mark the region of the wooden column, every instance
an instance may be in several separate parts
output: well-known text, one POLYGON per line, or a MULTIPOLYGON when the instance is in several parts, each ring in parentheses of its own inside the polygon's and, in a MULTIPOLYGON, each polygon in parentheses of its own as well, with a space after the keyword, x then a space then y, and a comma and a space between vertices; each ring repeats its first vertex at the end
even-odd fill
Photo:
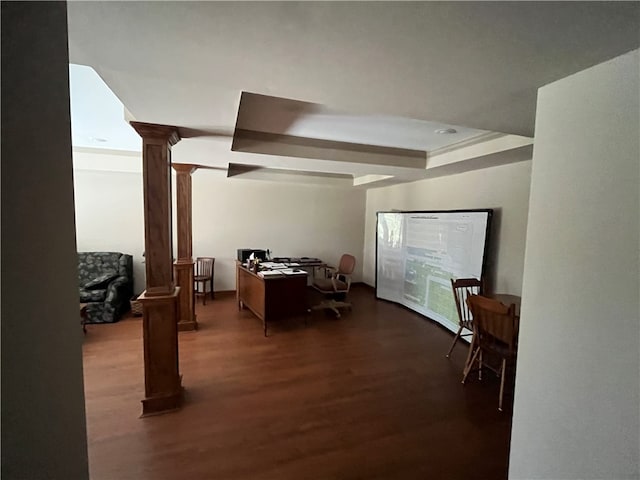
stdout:
POLYGON ((179 369, 177 329, 178 300, 179 290, 173 282, 172 269, 171 198, 171 147, 180 140, 176 127, 136 122, 131 122, 132 126, 143 139, 143 184, 144 196, 146 289, 138 298, 143 304, 143 331, 145 386, 145 397, 142 401, 143 409, 142 416, 162 413, 180 408, 183 394, 179 369))
POLYGON ((176 282, 180 289, 178 300, 178 331, 196 330, 198 325, 196 320, 195 309, 194 282, 194 262, 192 256, 192 179, 191 175, 198 167, 190 164, 172 164, 176 172, 177 200, 177 245, 178 257, 174 265, 174 270, 176 282))

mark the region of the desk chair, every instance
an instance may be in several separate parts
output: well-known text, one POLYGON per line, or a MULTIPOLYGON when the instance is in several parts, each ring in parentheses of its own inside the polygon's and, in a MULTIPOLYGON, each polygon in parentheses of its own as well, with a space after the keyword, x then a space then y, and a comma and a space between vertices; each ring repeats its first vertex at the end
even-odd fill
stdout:
POLYGON ((501 366, 499 371, 501 378, 498 410, 502 411, 505 377, 507 366, 515 363, 517 341, 518 321, 514 305, 507 306, 498 301, 478 295, 471 295, 466 301, 473 315, 474 329, 474 341, 475 349, 470 364, 465 373, 462 381, 463 385, 471 370, 473 363, 478 359, 479 371, 479 378, 481 379, 483 364, 483 353, 492 353, 501 358, 501 366))
POLYGON ((206 295, 210 292, 212 300, 214 297, 213 287, 215 258, 211 257, 197 257, 194 268, 194 292, 196 297, 202 296, 204 306, 206 303, 206 295), (209 285, 209 291, 207 291, 207 282, 209 285), (202 286, 202 291, 200 291, 200 286, 202 286))
MULTIPOLYGON (((475 278, 461 278, 455 280, 451 278, 451 283, 457 311, 459 327, 452 344, 445 358, 449 358, 459 338, 473 335, 472 314, 466 302, 468 295, 479 295, 483 293, 482 282, 475 278), (466 329, 470 333, 461 333, 466 329)), ((465 365, 469 362, 472 353, 473 345, 470 344, 465 365)))
POLYGON ((344 300, 350 289, 351 281, 351 276, 355 268, 356 262, 355 257, 349 254, 344 254, 341 258, 337 269, 332 267, 326 267, 325 272, 325 278, 314 279, 312 286, 324 295, 331 297, 317 305, 312 307, 312 310, 330 309, 335 313, 337 318, 341 316, 338 308, 351 308, 351 303, 344 300))

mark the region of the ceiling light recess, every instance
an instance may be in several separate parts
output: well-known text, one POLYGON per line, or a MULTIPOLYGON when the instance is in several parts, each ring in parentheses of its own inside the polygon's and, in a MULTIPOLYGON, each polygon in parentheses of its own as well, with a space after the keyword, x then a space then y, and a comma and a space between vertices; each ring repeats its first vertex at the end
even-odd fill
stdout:
POLYGON ((457 133, 457 130, 453 128, 442 128, 435 130, 436 135, 437 134, 453 134, 457 133))

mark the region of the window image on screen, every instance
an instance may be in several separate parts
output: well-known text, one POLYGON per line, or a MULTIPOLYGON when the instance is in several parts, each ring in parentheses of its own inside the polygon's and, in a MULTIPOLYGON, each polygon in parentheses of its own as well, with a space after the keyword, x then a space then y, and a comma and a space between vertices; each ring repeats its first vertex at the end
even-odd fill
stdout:
POLYGON ((376 297, 402 304, 440 323, 447 328, 455 332, 458 327, 457 314, 451 286, 451 278, 481 278, 492 210, 470 210, 443 212, 378 212, 377 216, 376 285, 376 297))

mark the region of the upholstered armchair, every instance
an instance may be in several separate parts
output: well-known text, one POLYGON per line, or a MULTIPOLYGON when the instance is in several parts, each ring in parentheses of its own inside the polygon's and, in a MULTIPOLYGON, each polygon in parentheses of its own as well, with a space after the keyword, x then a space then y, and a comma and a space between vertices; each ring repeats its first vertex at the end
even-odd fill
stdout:
POLYGON ((81 303, 87 303, 86 316, 86 323, 111 323, 117 321, 130 307, 130 300, 133 295, 133 267, 131 255, 115 252, 78 252, 79 299, 81 303))

